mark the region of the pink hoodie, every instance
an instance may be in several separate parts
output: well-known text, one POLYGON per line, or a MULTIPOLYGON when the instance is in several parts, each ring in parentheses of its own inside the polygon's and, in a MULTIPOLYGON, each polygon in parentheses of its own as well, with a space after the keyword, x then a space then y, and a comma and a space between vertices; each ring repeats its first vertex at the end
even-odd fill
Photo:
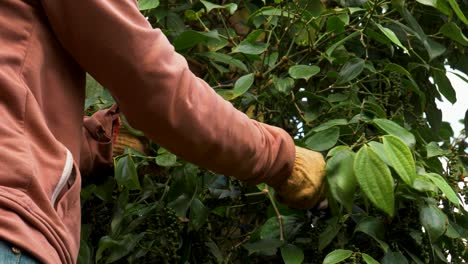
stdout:
POLYGON ((162 146, 186 160, 220 173, 227 174, 252 183, 277 181, 291 173, 295 153, 293 141, 285 131, 251 120, 217 95, 206 83, 191 73, 184 58, 177 53, 159 29, 153 29, 139 11, 135 0, 1 0, 0 4, 0 237, 28 251, 39 260, 46 263, 76 263, 79 246, 80 224, 80 198, 81 178, 76 168, 79 161, 85 77, 87 71, 111 92, 130 123, 162 146))

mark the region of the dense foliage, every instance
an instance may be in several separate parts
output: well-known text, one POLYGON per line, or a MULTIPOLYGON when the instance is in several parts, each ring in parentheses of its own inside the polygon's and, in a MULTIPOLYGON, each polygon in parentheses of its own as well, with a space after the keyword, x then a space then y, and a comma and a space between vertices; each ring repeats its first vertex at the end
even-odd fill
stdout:
MULTIPOLYGON (((206 80, 221 95, 250 117, 286 129, 296 140, 296 144, 327 154, 328 208, 302 211, 288 209, 274 200, 273 191, 266 186, 248 186, 234 179, 208 171, 179 159, 154 143, 148 143, 148 154, 130 150, 115 159, 115 175, 101 175, 98 181, 85 185, 82 193, 83 221, 80 263, 282 263, 439 263, 465 263, 468 259, 466 240, 468 232, 468 215, 462 205, 468 197, 465 180, 468 168, 466 145, 467 117, 464 131, 454 133, 449 123, 444 122, 435 101, 444 98, 453 103, 458 99, 446 73, 448 66, 468 74, 468 2, 464 0, 341 0, 337 1, 301 0, 282 1, 238 0, 233 1, 161 0, 139 0, 140 8, 152 25, 163 29, 178 51, 186 56, 193 71, 206 80)), ((109 106, 113 99, 90 78, 88 85, 87 113, 109 106)))

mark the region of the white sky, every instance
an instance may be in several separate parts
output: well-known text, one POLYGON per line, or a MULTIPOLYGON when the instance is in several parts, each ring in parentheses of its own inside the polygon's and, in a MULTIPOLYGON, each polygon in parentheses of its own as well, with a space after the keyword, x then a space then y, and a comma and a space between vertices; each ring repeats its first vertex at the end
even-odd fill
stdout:
POLYGON ((453 105, 444 98, 444 101, 442 102, 436 100, 437 106, 442 110, 443 116, 443 120, 451 123, 455 136, 460 135, 460 131, 462 130, 464 125, 458 121, 464 118, 466 112, 468 108, 468 83, 461 79, 457 76, 448 71, 454 71, 468 79, 468 76, 459 71, 448 69, 447 77, 450 79, 452 85, 456 92, 457 100, 453 105))

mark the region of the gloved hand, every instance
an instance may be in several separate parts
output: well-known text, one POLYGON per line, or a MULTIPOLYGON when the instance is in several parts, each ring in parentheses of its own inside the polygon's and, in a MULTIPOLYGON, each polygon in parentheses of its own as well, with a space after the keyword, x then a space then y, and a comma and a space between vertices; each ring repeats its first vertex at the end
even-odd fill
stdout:
POLYGON ((276 197, 278 201, 287 205, 290 207, 300 209, 308 209, 313 207, 324 199, 325 161, 321 153, 320 153, 296 146, 296 155, 293 170, 291 175, 283 180, 270 185, 276 190, 276 197))
POLYGON ((118 130, 117 136, 113 145, 113 150, 112 156, 115 157, 123 154, 125 150, 125 148, 129 147, 142 153, 145 154, 146 150, 145 143, 142 138, 135 136, 129 132, 127 128, 123 125, 120 125, 119 129, 118 130))

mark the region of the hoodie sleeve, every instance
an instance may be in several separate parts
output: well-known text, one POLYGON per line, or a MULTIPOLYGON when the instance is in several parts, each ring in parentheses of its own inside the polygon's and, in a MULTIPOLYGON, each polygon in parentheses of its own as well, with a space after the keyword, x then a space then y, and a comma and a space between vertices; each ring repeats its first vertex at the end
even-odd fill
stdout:
POLYGON ((159 28, 154 30, 139 10, 135 0, 82 0, 76 1, 40 0, 53 30, 63 46, 78 63, 97 80, 111 91, 122 111, 132 126, 141 130, 150 138, 165 148, 184 159, 219 173, 226 174, 251 183, 276 181, 283 177, 288 177, 291 173, 295 156, 294 142, 290 136, 282 129, 257 122, 249 118, 215 93, 209 85, 197 77, 190 71, 186 60, 176 52, 159 28))
POLYGON ((79 165, 81 174, 87 176, 92 174, 99 175, 111 170, 113 166, 113 146, 118 132, 117 130, 119 126, 119 114, 118 107, 115 105, 108 109, 100 110, 90 117, 84 116, 83 121, 80 156, 80 163, 79 165))

